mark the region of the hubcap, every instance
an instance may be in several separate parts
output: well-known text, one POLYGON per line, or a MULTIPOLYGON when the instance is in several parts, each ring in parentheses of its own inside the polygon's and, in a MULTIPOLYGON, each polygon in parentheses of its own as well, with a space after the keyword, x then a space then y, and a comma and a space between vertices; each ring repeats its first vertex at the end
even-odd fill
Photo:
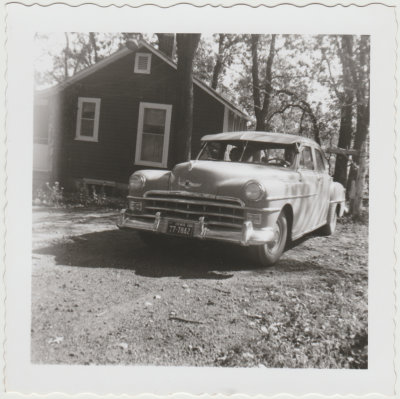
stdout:
POLYGON ((281 236, 281 229, 279 223, 277 222, 274 227, 274 236, 273 241, 272 241, 267 244, 267 248, 268 252, 273 253, 277 250, 280 244, 281 236))

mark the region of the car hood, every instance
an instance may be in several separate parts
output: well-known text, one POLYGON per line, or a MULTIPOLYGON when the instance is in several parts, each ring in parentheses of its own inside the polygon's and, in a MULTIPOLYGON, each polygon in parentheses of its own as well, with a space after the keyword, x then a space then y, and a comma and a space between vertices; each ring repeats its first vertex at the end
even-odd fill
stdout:
POLYGON ((192 161, 176 165, 171 174, 170 183, 170 190, 184 190, 190 192, 194 192, 215 195, 225 195, 239 197, 241 196, 243 186, 248 182, 252 180, 258 181, 268 187, 268 181, 274 182, 279 181, 287 182, 293 179, 293 170, 274 167, 263 165, 218 161, 192 161))

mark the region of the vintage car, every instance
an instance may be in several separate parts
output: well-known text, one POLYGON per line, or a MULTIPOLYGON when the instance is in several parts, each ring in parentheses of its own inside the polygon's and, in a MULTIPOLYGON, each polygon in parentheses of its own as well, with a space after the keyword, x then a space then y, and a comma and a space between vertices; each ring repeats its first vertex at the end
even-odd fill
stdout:
POLYGON ((345 204, 345 195, 343 186, 333 181, 328 172, 327 162, 319 145, 311 139, 295 135, 250 131, 206 135, 202 139, 202 147, 196 160, 178 164, 171 171, 161 170, 141 170, 134 173, 129 182, 128 209, 122 210, 117 224, 120 229, 137 229, 146 242, 157 235, 170 235, 224 241, 247 246, 261 264, 267 266, 277 263, 287 243, 320 228, 324 234, 331 235, 335 230, 337 217, 343 215, 345 204))

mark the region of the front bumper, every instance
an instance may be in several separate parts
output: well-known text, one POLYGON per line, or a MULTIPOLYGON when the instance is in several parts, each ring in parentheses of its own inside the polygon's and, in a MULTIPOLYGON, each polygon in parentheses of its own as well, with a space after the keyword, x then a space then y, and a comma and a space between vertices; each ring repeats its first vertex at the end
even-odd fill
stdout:
MULTIPOLYGON (((259 229, 254 229, 251 221, 245 221, 242 226, 242 230, 224 229, 213 229, 205 224, 203 216, 197 221, 193 221, 193 238, 214 240, 234 243, 246 246, 253 245, 262 245, 275 240, 275 234, 274 229, 270 227, 259 229)), ((168 224, 169 221, 184 222, 188 221, 184 219, 170 218, 162 217, 159 211, 156 215, 154 220, 143 220, 127 213, 126 209, 122 209, 120 213, 117 224, 120 229, 129 229, 152 232, 156 233, 167 234, 168 224)))

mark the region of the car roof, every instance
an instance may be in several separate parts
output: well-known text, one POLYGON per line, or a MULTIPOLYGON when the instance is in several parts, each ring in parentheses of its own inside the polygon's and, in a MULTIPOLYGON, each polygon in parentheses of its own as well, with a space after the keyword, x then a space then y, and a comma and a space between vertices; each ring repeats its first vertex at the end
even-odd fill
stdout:
POLYGON ((236 132, 230 132, 206 135, 202 137, 201 141, 233 141, 237 140, 263 142, 285 144, 289 144, 302 143, 312 145, 318 145, 314 140, 301 136, 289 134, 269 132, 257 131, 238 131, 236 132))

